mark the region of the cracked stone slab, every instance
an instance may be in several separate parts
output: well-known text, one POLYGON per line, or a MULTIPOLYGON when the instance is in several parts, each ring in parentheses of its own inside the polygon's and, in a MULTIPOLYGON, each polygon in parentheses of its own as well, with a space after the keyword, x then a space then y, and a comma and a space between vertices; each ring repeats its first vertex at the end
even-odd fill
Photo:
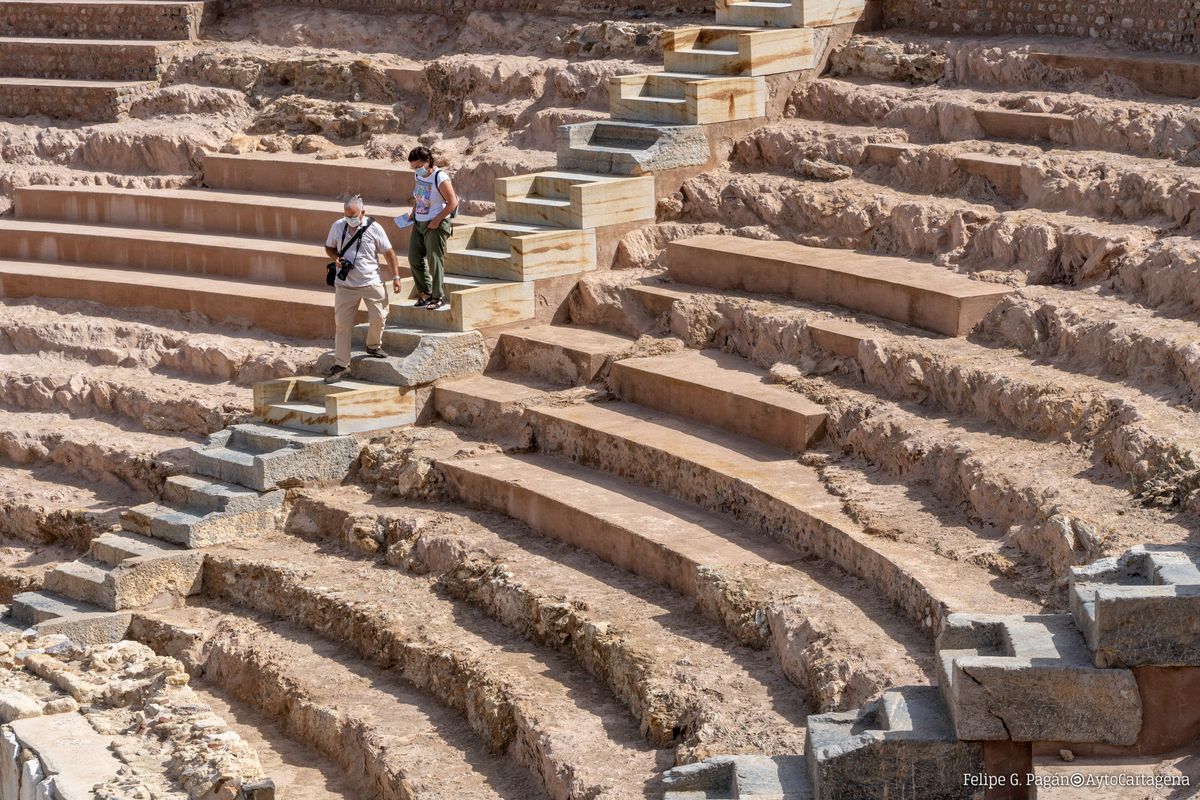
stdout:
POLYGON ((1141 701, 1134 673, 1126 669, 1104 669, 1093 666, 1090 650, 1070 614, 1010 616, 952 613, 937 641, 939 681, 959 739, 981 741, 1046 741, 1134 745, 1143 722, 1141 701))
MULTIPOLYGON (((390 326, 384 329, 383 344, 390 357, 383 359, 368 358, 362 353, 355 353, 352 357, 350 368, 352 379, 409 388, 427 385, 439 380, 483 373, 488 361, 488 350, 485 339, 479 331, 452 332, 390 326)), ((330 351, 319 358, 315 367, 318 373, 324 373, 334 365, 334 355, 330 351)), ((354 329, 353 342, 360 346, 365 344, 367 326, 361 324, 354 329)))
POLYGON ((1200 548, 1138 546, 1119 556, 1099 560, 1088 566, 1072 568, 1069 593, 1071 611, 1093 654, 1093 662, 1097 667, 1200 666, 1200 548))
POLYGON ((982 774, 985 769, 982 743, 959 740, 938 686, 906 686, 884 692, 879 699, 858 710, 808 716, 806 754, 815 800, 855 800, 866 797, 886 797, 892 800, 959 800, 963 795, 963 774, 982 774))

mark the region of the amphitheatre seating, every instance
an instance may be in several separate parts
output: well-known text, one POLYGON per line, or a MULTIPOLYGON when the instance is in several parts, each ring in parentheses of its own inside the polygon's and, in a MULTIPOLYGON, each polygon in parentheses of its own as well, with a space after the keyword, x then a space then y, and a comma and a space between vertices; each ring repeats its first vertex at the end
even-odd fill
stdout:
POLYGON ((580 547, 617 566, 671 588, 687 596, 696 597, 704 569, 751 564, 785 563, 790 558, 785 550, 756 541, 746 541, 745 535, 720 517, 603 473, 548 457, 498 455, 438 462, 453 497, 470 505, 494 509, 527 523, 540 533, 580 547))
MULTIPOLYGON (((130 192, 108 187, 26 187, 17 192, 17 219, 0 221, 0 259, 0 286, 8 296, 79 297, 117 305, 147 305, 203 313, 292 336, 311 338, 332 336, 331 295, 325 287, 323 235, 336 215, 336 186, 365 193, 369 210, 399 243, 404 235, 390 221, 408 207, 375 203, 369 189, 390 200, 411 192, 412 178, 408 170, 364 159, 325 162, 291 156, 212 155, 204 189, 130 192), (330 195, 296 195, 291 193, 323 190, 330 195)), ((391 309, 390 322, 397 327, 461 332, 533 318, 535 281, 595 268, 595 227, 648 219, 654 215, 653 179, 547 173, 499 182, 510 201, 496 224, 461 219, 447 258, 448 305, 436 313, 410 307, 416 284, 409 277, 391 309)))
POLYGON ((38 0, 8 0, 0 4, 0 117, 46 116, 85 122, 110 122, 124 117, 135 99, 156 86, 164 58, 176 44, 196 37, 207 3, 197 0, 186 2, 124 2, 109 0, 70 0, 61 3, 38 0))
POLYGON ((1117 53, 1098 54, 1082 52, 1066 52, 1034 49, 1029 53, 1030 57, 1050 67, 1078 72, 1089 78, 1098 78, 1106 74, 1115 75, 1130 81, 1148 93, 1194 99, 1200 94, 1197 89, 1200 84, 1200 65, 1193 59, 1172 57, 1164 54, 1142 55, 1138 54, 1124 55, 1117 53))
MULTIPOLYGON (((364 183, 380 188, 405 178, 388 164, 372 166, 358 159, 349 165, 350 175, 337 179, 338 169, 308 158, 317 167, 301 168, 295 156, 217 156, 211 189, 131 191, 112 187, 25 187, 19 191, 15 219, 0 220, 0 289, 5 295, 81 298, 117 306, 148 306, 203 313, 217 320, 239 322, 288 336, 321 339, 333 335, 332 297, 324 282, 323 236, 339 212, 337 195, 295 196, 289 190, 306 186, 364 183), (307 175, 308 184, 297 180, 296 174, 307 175)), ((396 233, 387 218, 401 212, 401 207, 374 204, 368 195, 368 212, 379 216, 396 233)))
POLYGON ((1072 569, 1070 581, 1070 600, 1072 613, 1092 652, 1096 667, 1179 666, 1200 666, 1200 634, 1196 622, 1200 608, 1200 553, 1193 550, 1141 546, 1116 557, 1098 560, 1087 566, 1072 569))
POLYGON ((840 250, 809 247, 791 243, 749 240, 725 236, 707 236, 673 242, 668 247, 669 275, 681 283, 725 289, 782 294, 804 300, 840 305, 951 336, 964 336, 1011 290, 1004 286, 976 281, 925 263, 909 259, 875 256, 840 250))
POLYGON ((497 345, 498 359, 505 369, 536 376, 551 383, 563 385, 587 385, 599 377, 614 353, 630 347, 634 340, 600 330, 583 328, 578 326, 547 326, 528 327, 517 331, 506 331, 500 335, 497 345))
POLYGON ((822 436, 825 413, 821 408, 788 389, 766 383, 764 373, 750 366, 739 357, 723 353, 687 350, 666 355, 622 360, 614 364, 610 374, 610 382, 616 394, 629 402, 692 419, 795 451, 802 451, 822 436))

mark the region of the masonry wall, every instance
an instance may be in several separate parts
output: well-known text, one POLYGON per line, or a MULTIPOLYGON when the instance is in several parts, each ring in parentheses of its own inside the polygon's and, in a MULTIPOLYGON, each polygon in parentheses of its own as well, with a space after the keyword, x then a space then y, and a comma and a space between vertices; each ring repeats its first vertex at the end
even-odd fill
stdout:
POLYGON ((66 8, 53 0, 27 0, 27 2, 7 4, 0 18, 0 36, 29 36, 34 31, 52 31, 54 37, 173 40, 190 38, 197 33, 206 10, 214 11, 217 4, 208 9, 199 1, 185 6, 144 4, 94 4, 90 6, 66 8))
POLYGON ((886 27, 949 33, 985 35, 1020 34, 1058 35, 1122 42, 1139 48, 1200 54, 1200 42, 1197 38, 1197 21, 1200 17, 1200 0, 885 0, 884 23, 886 27))
MULTIPOLYGON (((452 15, 464 15, 474 11, 506 11, 597 18, 625 19, 636 18, 648 19, 665 18, 676 15, 714 15, 715 0, 288 0, 277 5, 321 7, 352 11, 426 13, 452 15)), ((229 6, 261 6, 254 0, 225 0, 229 6)))

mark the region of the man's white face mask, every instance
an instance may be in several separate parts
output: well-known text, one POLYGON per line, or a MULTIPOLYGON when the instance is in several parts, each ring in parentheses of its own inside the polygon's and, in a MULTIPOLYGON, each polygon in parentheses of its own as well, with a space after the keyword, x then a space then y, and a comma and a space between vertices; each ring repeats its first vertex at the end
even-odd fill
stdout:
POLYGON ((348 215, 345 217, 345 221, 348 227, 355 228, 360 224, 360 219, 357 215, 353 216, 348 215))

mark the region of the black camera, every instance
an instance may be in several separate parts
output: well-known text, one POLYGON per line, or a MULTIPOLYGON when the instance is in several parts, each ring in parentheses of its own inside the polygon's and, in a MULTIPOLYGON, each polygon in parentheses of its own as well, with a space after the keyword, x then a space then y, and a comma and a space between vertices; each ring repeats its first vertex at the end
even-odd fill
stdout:
POLYGON ((353 267, 353 263, 345 259, 339 259, 339 269, 337 275, 339 280, 345 281, 349 273, 353 267))

